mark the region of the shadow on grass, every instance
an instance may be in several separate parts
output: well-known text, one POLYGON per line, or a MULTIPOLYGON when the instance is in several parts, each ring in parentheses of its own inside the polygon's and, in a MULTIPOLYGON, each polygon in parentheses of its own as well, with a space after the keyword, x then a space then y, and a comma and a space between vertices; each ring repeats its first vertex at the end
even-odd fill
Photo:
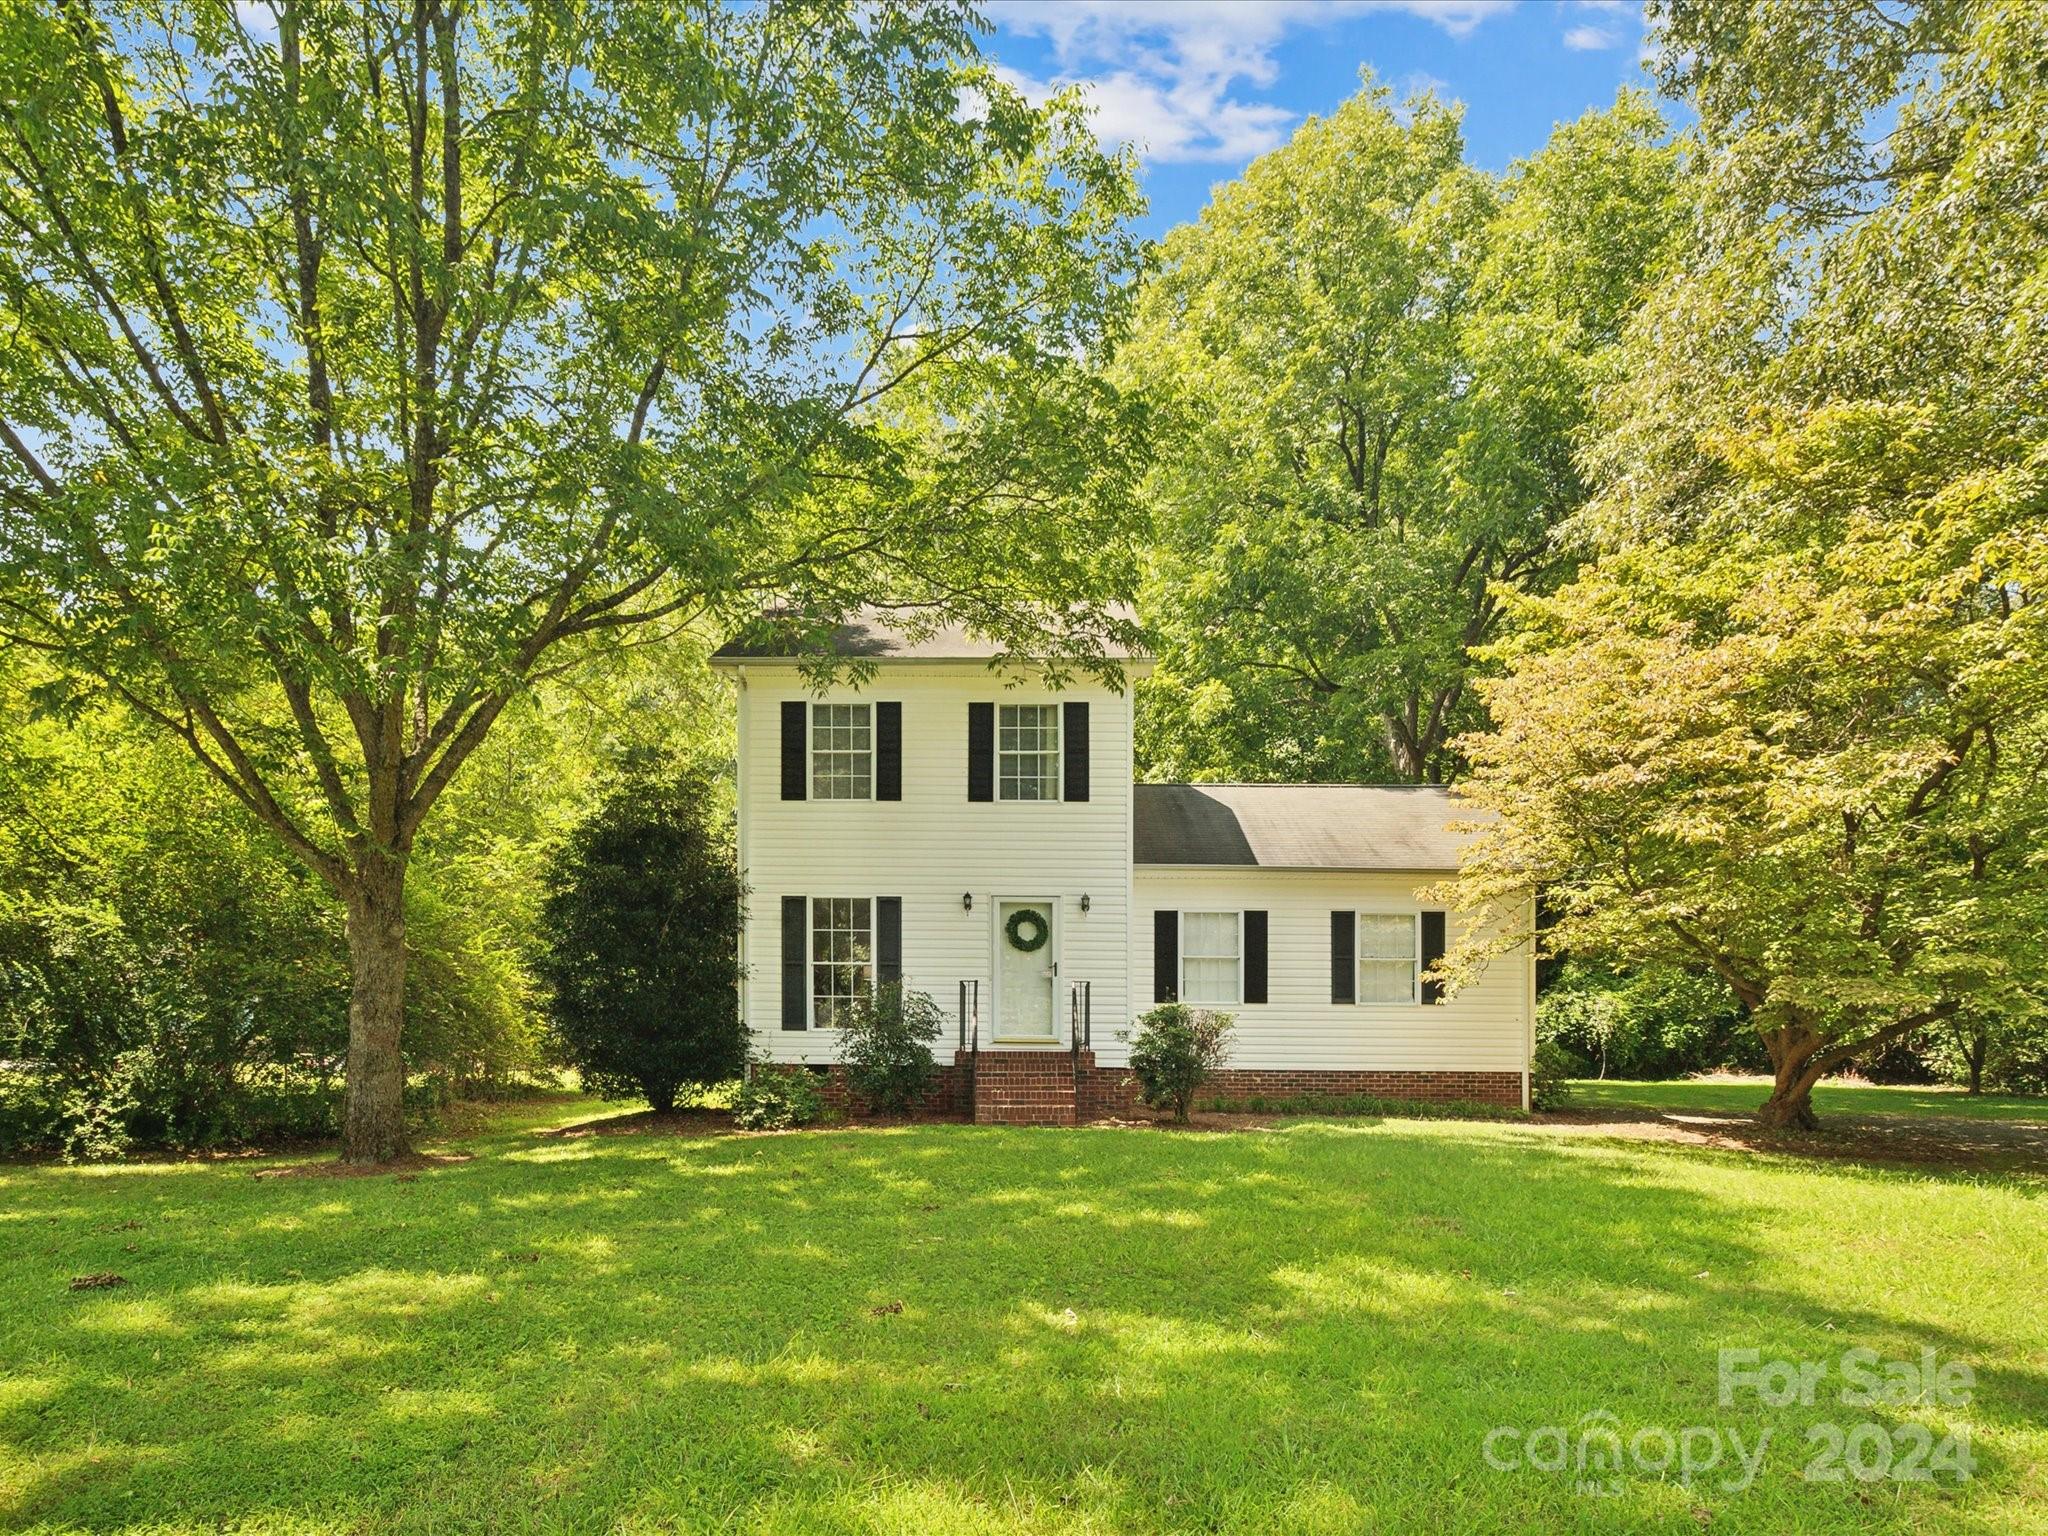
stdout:
POLYGON ((735 1524, 765 1530, 1296 1530, 1444 1524, 1570 1529, 1715 1522, 1715 1529, 1915 1529, 1933 1517, 1991 1529, 2048 1412, 2034 1310, 2009 1296, 1965 1314, 1939 1279, 1962 1247, 1978 1285, 2009 1243, 2036 1253, 2042 1228, 1985 1237, 1989 1224, 2039 1214, 2026 1196, 1607 1144, 1563 1146, 1521 1128, 1314 1126, 1249 1136, 935 1128, 751 1138, 520 1137, 413 1180, 261 1181, 220 1170, 48 1171, 5 1179, 6 1383, 0 1390, 0 1515, 8 1525, 594 1529, 735 1524), (1978 1481, 1966 1492, 1806 1484, 1790 1451, 1746 1494, 1644 1479, 1590 1504, 1567 1477, 1490 1472, 1479 1450, 1492 1425, 1566 1424, 1604 1408, 1625 1426, 1772 1425, 1793 1445, 1831 1406, 1785 1411, 1715 1405, 1717 1347, 1829 1359, 1854 1343, 1910 1359, 1926 1346, 1978 1369, 1978 1481), (113 1268, 132 1281, 120 1294, 65 1295, 66 1274, 113 1268))

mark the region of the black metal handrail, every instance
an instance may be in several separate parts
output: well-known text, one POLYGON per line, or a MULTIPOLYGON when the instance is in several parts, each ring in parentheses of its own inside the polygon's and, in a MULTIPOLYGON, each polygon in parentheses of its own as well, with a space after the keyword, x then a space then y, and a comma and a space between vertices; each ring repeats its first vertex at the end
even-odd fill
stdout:
POLYGON ((972 1026, 978 1050, 979 979, 959 981, 958 1044, 960 1049, 968 1050, 970 1026, 972 1026))
POLYGON ((1070 984, 1070 1050, 1077 1053, 1084 1048, 1092 1048, 1092 981, 1084 980, 1070 984))

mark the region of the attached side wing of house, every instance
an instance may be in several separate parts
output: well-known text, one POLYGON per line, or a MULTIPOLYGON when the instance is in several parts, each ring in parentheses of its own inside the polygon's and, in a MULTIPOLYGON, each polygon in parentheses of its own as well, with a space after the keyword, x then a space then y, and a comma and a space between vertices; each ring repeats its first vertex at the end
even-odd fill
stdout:
POLYGON ((865 618, 841 627, 833 646, 873 664, 869 681, 813 687, 796 656, 731 645, 713 659, 737 684, 739 716, 739 854, 747 886, 742 1011, 756 1048, 773 1060, 823 1070, 838 1090, 838 1016, 858 989, 893 979, 934 996, 947 1013, 939 1102, 987 1121, 1066 1124, 1134 1104, 1125 1036, 1144 1009, 1169 999, 1216 1007, 1237 1019, 1231 1061, 1211 1090, 1226 1097, 1359 1094, 1527 1105, 1534 979, 1526 944, 1450 996, 1422 979, 1460 921, 1419 894, 1458 866, 1457 806, 1443 789, 1346 785, 1133 784, 1130 693, 1073 677, 1057 692, 1028 664, 991 669, 996 647, 957 629, 916 640, 865 618))

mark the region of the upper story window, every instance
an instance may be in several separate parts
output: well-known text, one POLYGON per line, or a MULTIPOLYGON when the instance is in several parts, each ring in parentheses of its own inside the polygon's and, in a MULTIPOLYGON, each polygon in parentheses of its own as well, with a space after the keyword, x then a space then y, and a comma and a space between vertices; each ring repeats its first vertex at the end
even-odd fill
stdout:
POLYGON ((870 988, 870 965, 873 948, 873 902, 871 898, 814 898, 812 902, 812 1014, 815 1028, 837 1028, 856 997, 870 988))
POLYGON ((1181 1000, 1196 1004, 1235 1004, 1241 1002, 1241 925, 1239 912, 1187 912, 1181 915, 1181 1000))
POLYGON ((1060 799, 1060 711, 1057 705, 1000 705, 998 713, 998 797, 1006 801, 1047 801, 1060 799))
POLYGON ((811 711, 811 796, 815 799, 869 800, 873 798, 874 762, 871 706, 867 704, 813 704, 811 711))
POLYGON ((1383 914, 1362 912, 1357 915, 1358 955, 1357 1001, 1362 1004, 1407 1004, 1418 1002, 1417 983, 1420 955, 1419 914, 1383 914))

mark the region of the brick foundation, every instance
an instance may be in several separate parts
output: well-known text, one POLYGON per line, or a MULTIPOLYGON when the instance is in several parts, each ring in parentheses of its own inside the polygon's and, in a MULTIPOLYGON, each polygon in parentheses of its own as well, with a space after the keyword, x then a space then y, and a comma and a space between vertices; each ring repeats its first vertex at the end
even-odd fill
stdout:
MULTIPOLYGON (((1429 1102, 1467 1101, 1519 1109, 1522 1103, 1522 1078, 1519 1072, 1314 1070, 1308 1069, 1226 1069, 1216 1074, 1199 1092, 1196 1099, 1244 1099, 1256 1096, 1275 1099, 1309 1095, 1331 1097, 1358 1095, 1429 1102)), ((1129 1113, 1139 1107, 1136 1081, 1128 1068, 1095 1065, 1092 1051, 1079 1054, 1078 1109, 1082 1120, 1129 1113)))
MULTIPOLYGON (((1140 1108, 1135 1080, 1128 1067, 1097 1066, 1092 1050, 957 1051, 951 1064, 939 1066, 932 1088, 919 1108, 924 1114, 995 1124, 1070 1126, 1102 1117, 1128 1115, 1140 1108)), ((1519 1109, 1523 1080, 1518 1072, 1225 1069, 1203 1086, 1197 1100, 1359 1095, 1429 1102, 1466 1101, 1519 1109)), ((841 1065, 782 1068, 778 1070, 813 1072, 826 1104, 845 1113, 860 1113, 841 1065)))

